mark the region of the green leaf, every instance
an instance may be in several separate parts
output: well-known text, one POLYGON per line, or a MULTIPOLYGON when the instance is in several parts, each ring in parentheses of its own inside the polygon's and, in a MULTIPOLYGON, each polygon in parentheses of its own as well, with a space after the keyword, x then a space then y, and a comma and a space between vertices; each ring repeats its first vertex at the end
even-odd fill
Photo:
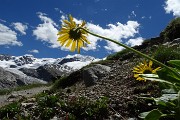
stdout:
POLYGON ((163 115, 159 110, 155 109, 149 112, 149 113, 145 118, 145 120, 160 120, 158 119, 162 116, 160 115, 163 115))
MULTIPOLYGON (((175 83, 180 85, 180 77, 171 71, 164 68, 158 71, 157 72, 158 75, 160 79, 161 79, 171 82, 171 83, 175 83)), ((177 69, 170 68, 172 69, 178 73, 176 70, 177 69)))
POLYGON ((177 93, 174 89, 170 88, 171 89, 163 89, 161 92, 164 94, 173 94, 177 93))
POLYGON ((180 60, 172 60, 168 61, 168 63, 177 69, 180 70, 180 60))
POLYGON ((180 111, 180 90, 178 93, 178 107, 180 111))
POLYGON ((141 74, 140 76, 145 79, 147 80, 160 82, 165 83, 172 85, 174 84, 172 83, 167 81, 154 76, 154 78, 152 73, 152 77, 150 74, 141 74))
POLYGON ((139 76, 150 78, 158 78, 160 77, 156 74, 142 74, 139 76))
POLYGON ((180 116, 180 90, 178 93, 178 103, 176 111, 175 118, 177 120, 179 120, 180 116))
POLYGON ((165 101, 159 101, 161 100, 157 101, 157 103, 160 107, 161 106, 167 107, 167 105, 165 101))
POLYGON ((138 117, 142 119, 146 119, 144 118, 151 112, 149 111, 147 112, 140 113, 138 117))
POLYGON ((170 101, 174 100, 178 98, 178 94, 163 94, 161 97, 157 98, 156 99, 156 100, 161 101, 167 102, 170 101))

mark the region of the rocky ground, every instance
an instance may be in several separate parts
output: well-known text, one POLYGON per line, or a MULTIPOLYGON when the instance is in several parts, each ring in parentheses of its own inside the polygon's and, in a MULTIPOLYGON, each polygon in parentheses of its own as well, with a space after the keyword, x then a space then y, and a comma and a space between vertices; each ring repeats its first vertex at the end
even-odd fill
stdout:
MULTIPOLYGON (((127 60, 123 61, 116 60, 118 61, 113 61, 106 64, 106 66, 108 66, 111 68, 109 72, 104 74, 104 77, 102 77, 94 82, 94 85, 88 86, 88 88, 84 81, 85 80, 83 80, 72 86, 65 89, 70 91, 70 96, 83 96, 90 99, 95 100, 103 96, 110 98, 109 107, 110 112, 109 119, 127 119, 132 118, 136 119, 139 113, 145 111, 147 111, 151 109, 151 105, 147 103, 142 99, 139 99, 139 97, 146 96, 159 96, 160 94, 160 90, 158 86, 158 83, 152 83, 148 81, 146 82, 134 80, 136 79, 133 76, 132 69, 136 64, 137 66, 136 62, 127 60)), ((84 75, 81 77, 85 77, 84 75)), ((93 65, 92 68, 94 67, 93 65)))

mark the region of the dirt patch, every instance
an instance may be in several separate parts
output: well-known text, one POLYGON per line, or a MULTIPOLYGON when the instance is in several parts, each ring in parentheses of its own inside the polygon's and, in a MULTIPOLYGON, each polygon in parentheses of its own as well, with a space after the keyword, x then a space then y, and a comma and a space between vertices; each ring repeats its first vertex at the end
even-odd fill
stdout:
POLYGON ((41 86, 43 87, 39 87, 26 90, 16 91, 13 92, 7 95, 1 95, 0 98, 0 107, 1 107, 8 104, 18 100, 19 99, 21 99, 23 97, 32 97, 32 96, 42 92, 45 90, 48 90, 52 87, 41 86))

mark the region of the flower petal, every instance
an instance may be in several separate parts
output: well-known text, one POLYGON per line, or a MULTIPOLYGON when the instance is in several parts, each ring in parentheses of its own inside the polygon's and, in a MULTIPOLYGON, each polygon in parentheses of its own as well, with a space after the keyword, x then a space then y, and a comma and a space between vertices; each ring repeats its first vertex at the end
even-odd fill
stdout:
POLYGON ((58 41, 63 41, 68 39, 69 37, 69 35, 68 34, 64 34, 58 38, 58 41))
POLYGON ((72 44, 73 40, 72 39, 68 39, 68 41, 65 47, 68 47, 72 44))
POLYGON ((161 68, 162 67, 159 67, 157 68, 153 70, 152 69, 152 73, 157 73, 155 72, 161 68))
POLYGON ((76 46, 77 41, 75 40, 74 39, 71 47, 71 51, 73 52, 74 50, 75 52, 76 46))
POLYGON ((153 63, 150 59, 149 64, 150 69, 151 68, 153 63))

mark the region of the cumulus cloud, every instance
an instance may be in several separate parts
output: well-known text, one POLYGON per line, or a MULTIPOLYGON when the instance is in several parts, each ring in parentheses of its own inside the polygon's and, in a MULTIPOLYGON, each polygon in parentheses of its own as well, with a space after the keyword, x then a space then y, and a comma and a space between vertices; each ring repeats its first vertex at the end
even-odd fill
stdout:
MULTIPOLYGON (((109 24, 104 28, 98 25, 88 22, 87 23, 86 25, 89 30, 97 34, 111 38, 120 42, 122 42, 122 39, 127 39, 132 38, 140 31, 138 31, 140 24, 136 21, 127 21, 127 23, 123 24, 119 22, 118 22, 114 24, 109 24)), ((41 41, 50 43, 51 46, 49 47, 56 48, 60 47, 60 45, 57 41, 58 36, 57 35, 58 31, 56 27, 57 27, 57 24, 45 14, 41 13, 39 13, 39 17, 43 23, 38 25, 34 31, 33 30, 33 35, 35 35, 38 40, 42 40, 41 41)), ((86 47, 82 48, 87 51, 90 50, 96 50, 100 47, 98 44, 98 42, 102 40, 102 39, 101 39, 91 35, 87 36, 88 40, 92 43, 90 45, 89 43, 86 47)), ((108 51, 111 51, 116 52, 122 50, 122 47, 119 46, 111 42, 106 41, 107 45, 103 47, 108 51)), ((74 17, 74 21, 78 24, 79 24, 83 21, 74 17)), ((65 19, 67 19, 67 17, 66 15, 62 15, 60 19, 60 23, 61 22, 65 19)), ((61 49, 66 51, 70 48, 61 47, 61 49)))
POLYGON ((133 39, 129 39, 126 43, 126 44, 131 46, 132 47, 137 45, 141 45, 143 41, 143 38, 141 37, 140 37, 133 39))
MULTIPOLYGON (((95 33, 99 34, 106 37, 111 38, 118 41, 118 42, 122 42, 122 39, 127 39, 131 37, 134 37, 138 32, 138 28, 140 24, 136 21, 129 21, 125 24, 122 24, 118 22, 115 24, 108 24, 106 29, 105 27, 105 29, 99 26, 100 25, 95 25, 91 23, 87 23, 87 28, 95 33)), ((106 49, 106 50, 116 52, 122 50, 122 47, 119 46, 111 42, 107 42, 107 45, 103 47, 106 49)), ((89 45, 88 45, 86 49, 96 49, 97 44, 98 40, 103 40, 96 37, 93 37, 93 40, 91 36, 89 36, 89 39, 91 43, 94 43, 89 45)))
POLYGON ((57 37, 58 30, 57 28, 58 26, 51 18, 47 17, 47 15, 43 13, 39 12, 38 15, 38 16, 43 23, 38 25, 34 31, 33 29, 33 35, 37 37, 36 38, 37 40, 41 40, 41 41, 49 43, 50 45, 49 47, 53 48, 57 48, 59 47, 59 43, 57 42, 58 36, 57 37))
POLYGON ((34 53, 39 53, 39 51, 35 49, 31 50, 30 50, 27 52, 34 53))
POLYGON ((171 13, 172 12, 174 16, 179 17, 180 17, 180 0, 167 0, 165 3, 165 7, 164 8, 166 12, 167 13, 171 13))
POLYGON ((28 26, 19 22, 15 22, 17 23, 12 23, 12 24, 16 30, 20 32, 21 34, 26 35, 26 32, 25 32, 28 28, 28 26))
POLYGON ((16 32, 12 30, 8 27, 0 23, 0 45, 7 45, 18 46, 22 46, 23 44, 19 41, 17 39, 17 33, 16 32))

